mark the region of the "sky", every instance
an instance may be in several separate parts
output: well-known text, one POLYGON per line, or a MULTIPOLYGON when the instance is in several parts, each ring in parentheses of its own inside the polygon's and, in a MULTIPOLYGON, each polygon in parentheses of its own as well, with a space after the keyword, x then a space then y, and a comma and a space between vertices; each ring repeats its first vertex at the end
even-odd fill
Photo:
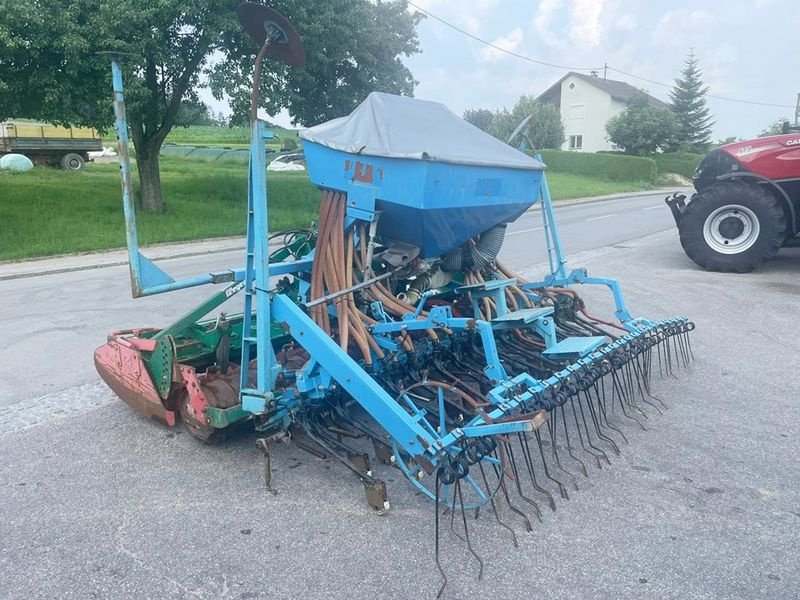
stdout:
MULTIPOLYGON (((711 95, 783 106, 761 106, 710 98, 706 99, 714 120, 713 139, 753 137, 781 116, 793 120, 800 83, 800 57, 795 40, 800 29, 800 0, 410 0, 415 4, 473 35, 521 55, 566 67, 556 68, 535 64, 509 55, 474 40, 429 16, 418 25, 421 53, 403 59, 418 82, 415 97, 443 102, 458 115, 468 108, 509 109, 521 94, 539 95, 571 69, 583 72, 608 65, 607 78, 625 81, 665 101, 690 49, 694 49, 711 95), (621 74, 614 69, 667 85, 662 86, 621 74)), ((289 126, 289 116, 282 113, 271 120, 289 126)), ((213 101, 214 110, 225 108, 213 101)))

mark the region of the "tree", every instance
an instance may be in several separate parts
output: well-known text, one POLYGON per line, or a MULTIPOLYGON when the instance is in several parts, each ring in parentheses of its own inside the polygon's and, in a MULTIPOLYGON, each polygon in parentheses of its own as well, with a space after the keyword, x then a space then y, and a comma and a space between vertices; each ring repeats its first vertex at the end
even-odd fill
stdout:
POLYGON ((678 129, 674 146, 683 147, 698 152, 705 152, 710 145, 710 139, 713 123, 706 103, 705 96, 709 88, 703 84, 702 73, 694 53, 690 51, 679 78, 675 79, 675 84, 670 93, 670 107, 677 119, 678 129))
MULTIPOLYGON (((107 58, 95 53, 110 50, 125 52, 126 105, 140 183, 141 205, 145 210, 164 211, 160 182, 158 153, 169 131, 178 123, 181 103, 198 101, 195 92, 202 72, 212 70, 212 79, 223 84, 219 90, 233 92, 235 108, 245 105, 255 52, 254 44, 244 35, 233 10, 242 0, 161 0, 149 3, 138 0, 38 0, 34 2, 0 0, 0 118, 28 117, 66 125, 84 125, 106 130, 112 125, 110 69, 107 58), (206 63, 213 53, 216 64, 206 63)), ((304 39, 309 65, 292 71, 270 60, 265 68, 262 102, 272 114, 285 107, 300 122, 307 123, 346 114, 373 89, 411 94, 415 83, 399 56, 418 52, 415 27, 421 16, 409 13, 405 0, 373 3, 369 0, 318 0, 311 5, 301 0, 277 0, 269 4, 286 15, 304 39)))
MULTIPOLYGON (((522 133, 535 149, 543 149, 560 148, 564 141, 564 126, 557 108, 553 105, 540 102, 530 95, 522 95, 511 110, 504 109, 495 113, 489 131, 492 135, 506 142, 510 136, 519 124, 528 116, 532 116, 522 133)), ((519 141, 514 142, 515 146, 519 141)))
POLYGON ((784 130, 784 123, 788 122, 788 118, 782 117, 775 121, 769 126, 765 129, 760 132, 758 137, 763 137, 782 134, 784 130))
POLYGON ((463 114, 463 119, 482 130, 488 132, 492 123, 494 115, 490 110, 480 108, 478 109, 467 109, 463 114))
POLYGON ((649 154, 674 146, 679 126, 674 113, 668 109, 658 109, 650 106, 648 96, 642 92, 638 92, 630 97, 625 110, 608 121, 606 129, 610 140, 629 154, 642 155, 649 154))
POLYGON ((202 126, 217 125, 221 124, 218 118, 209 108, 206 104, 198 100, 184 100, 181 105, 175 120, 175 125, 186 126, 197 125, 202 126))
MULTIPOLYGON (((276 0, 270 5, 287 16, 303 39, 308 63, 303 69, 292 69, 280 64, 271 64, 262 78, 261 95, 263 105, 271 115, 287 108, 295 125, 308 126, 348 114, 374 90, 411 96, 417 82, 399 58, 419 52, 416 26, 423 16, 420 12, 409 13, 406 0, 377 1, 367 0, 324 0, 311 3, 306 0, 276 0)), ((224 41, 225 51, 230 60, 218 63, 211 71, 209 81, 212 93, 219 99, 228 94, 233 112, 231 121, 238 121, 249 112, 252 67, 256 49, 251 41, 238 27, 227 32, 224 41)))

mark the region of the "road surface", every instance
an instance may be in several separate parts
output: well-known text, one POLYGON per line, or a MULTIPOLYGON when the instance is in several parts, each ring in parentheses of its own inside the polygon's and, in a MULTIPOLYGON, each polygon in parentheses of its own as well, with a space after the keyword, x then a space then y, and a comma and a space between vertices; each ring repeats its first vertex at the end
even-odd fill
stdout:
MULTIPOLYGON (((365 504, 360 484, 340 465, 321 461, 291 445, 274 448, 274 496, 266 493, 252 437, 243 436, 216 448, 203 447, 179 429, 169 430, 132 412, 98 383, 89 357, 109 328, 166 322, 208 292, 196 290, 136 301, 129 300, 126 268, 115 267, 0 282, 1 317, 5 343, 0 364, 0 511, 0 598, 147 598, 356 600, 434 598, 440 580, 433 561, 433 511, 392 468, 377 466, 377 476, 387 479, 392 509, 387 517, 376 517, 365 504)), ((670 408, 663 415, 651 414, 645 431, 625 427, 629 442, 608 469, 592 468, 588 479, 528 534, 517 524, 518 549, 491 518, 481 518, 471 529, 474 545, 487 564, 483 581, 477 581, 475 561, 450 534, 442 557, 450 582, 444 598, 653 599, 796 599, 800 590, 800 473, 797 468, 800 415, 795 374, 800 347, 795 325, 800 289, 800 248, 786 249, 760 271, 742 276, 699 271, 682 253, 671 227, 667 210, 645 210, 659 198, 559 209, 565 246, 584 249, 570 254, 571 264, 620 279, 633 312, 657 319, 683 313, 695 320, 693 370, 653 383, 670 408)), ((543 255, 529 253, 526 234, 510 235, 507 260, 525 276, 534 276, 543 255)), ((180 273, 227 266, 236 255, 164 262, 180 273)), ((601 289, 584 291, 594 313, 608 314, 610 302, 601 289)), ((539 226, 534 215, 510 231, 539 226)))
MULTIPOLYGON (((97 381, 92 361, 93 349, 105 342, 105 336, 110 330, 146 326, 163 326, 208 296, 210 288, 200 288, 134 300, 130 296, 127 265, 0 281, 0 328, 4 333, 6 358, 0 366, 0 407, 43 395, 71 389, 97 381)), ((649 194, 588 204, 555 206, 564 247, 569 254, 620 243, 643 235, 675 227, 668 209, 663 202, 664 193, 649 194)), ((501 258, 514 269, 547 260, 540 211, 530 211, 509 227, 501 258)), ((161 265, 172 274, 183 276, 242 266, 242 250, 163 261, 161 265)), ((230 306, 230 311, 237 311, 237 299, 230 306)), ((4 273, 0 264, 0 279, 4 273)))

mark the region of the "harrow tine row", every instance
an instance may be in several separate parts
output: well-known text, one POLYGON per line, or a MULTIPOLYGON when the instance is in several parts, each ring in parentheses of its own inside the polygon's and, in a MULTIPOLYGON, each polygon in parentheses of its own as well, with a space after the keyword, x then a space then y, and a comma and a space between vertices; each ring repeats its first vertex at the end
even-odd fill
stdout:
MULTIPOLYGON (((499 480, 499 495, 491 494, 489 504, 493 521, 508 531, 513 545, 518 548, 519 541, 515 530, 502 515, 504 509, 521 520, 524 530, 533 531, 532 518, 543 524, 542 501, 553 511, 557 509, 556 494, 567 501, 570 497, 568 487, 579 490, 576 475, 562 463, 562 451, 586 478, 589 474, 586 461, 600 469, 612 464, 608 454, 621 455, 619 443, 629 443, 623 430, 625 421, 632 421, 644 427, 638 417, 648 419, 652 416, 637 402, 641 401, 661 416, 663 410, 645 398, 656 398, 651 392, 653 350, 662 344, 671 346, 672 357, 678 356, 668 374, 691 364, 691 353, 679 350, 688 347, 688 333, 694 328, 690 322, 661 332, 646 332, 639 343, 612 358, 607 367, 539 395, 535 408, 545 408, 548 415, 547 423, 531 432, 520 432, 513 436, 501 436, 483 446, 483 451, 492 446, 492 472, 499 480), (515 495, 522 503, 513 501, 515 495)), ((437 469, 435 485, 435 561, 442 580, 437 598, 442 596, 448 583, 442 555, 442 533, 439 522, 442 512, 450 515, 450 534, 462 543, 480 565, 478 579, 482 577, 485 566, 470 535, 462 483, 477 467, 484 490, 491 490, 482 455, 464 449, 437 469), (463 531, 454 527, 457 516, 463 531), (446 504, 440 500, 444 497, 449 498, 446 504)), ((475 520, 479 520, 480 512, 476 509, 475 520)))

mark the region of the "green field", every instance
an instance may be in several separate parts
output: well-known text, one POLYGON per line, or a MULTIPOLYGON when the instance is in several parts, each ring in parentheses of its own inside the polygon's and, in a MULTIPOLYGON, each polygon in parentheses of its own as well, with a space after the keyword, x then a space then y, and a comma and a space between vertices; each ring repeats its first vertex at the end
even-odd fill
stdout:
MULTIPOLYGON (((207 146, 242 147, 249 147, 250 129, 245 127, 188 126, 190 127, 176 127, 171 130, 166 139, 166 143, 207 146)), ((269 128, 277 138, 267 141, 267 146, 280 146, 280 140, 284 138, 297 138, 297 131, 274 126, 269 128)))
MULTIPOLYGON (((123 247, 125 243, 118 165, 114 164, 89 164, 82 173, 70 173, 55 169, 39 167, 27 173, 0 172, 0 261, 123 247)), ((162 184, 168 213, 161 215, 138 213, 138 224, 141 244, 180 241, 244 234, 247 180, 246 165, 195 162, 172 158, 161 158, 162 184)), ((270 230, 308 226, 317 216, 319 193, 305 173, 269 173, 270 230)), ((548 177, 554 200, 641 190, 649 187, 647 183, 611 181, 564 173, 550 173, 548 177)))

